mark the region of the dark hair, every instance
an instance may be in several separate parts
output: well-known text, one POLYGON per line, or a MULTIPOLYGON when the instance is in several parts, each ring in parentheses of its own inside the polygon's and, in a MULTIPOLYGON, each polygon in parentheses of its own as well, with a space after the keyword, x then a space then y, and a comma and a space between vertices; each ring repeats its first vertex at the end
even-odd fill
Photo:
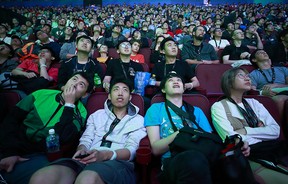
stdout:
POLYGON ((90 91, 91 93, 94 87, 94 76, 92 74, 85 72, 81 71, 83 72, 77 72, 73 74, 70 78, 70 79, 74 76, 78 74, 82 76, 88 83, 88 87, 86 92, 90 93, 90 91))
POLYGON ((168 38, 164 38, 161 43, 160 45, 160 49, 163 50, 165 49, 165 43, 169 41, 173 41, 175 43, 177 42, 171 37, 166 37, 168 38))
POLYGON ((139 40, 135 39, 131 39, 130 42, 131 45, 133 45, 133 43, 137 42, 140 46, 141 48, 142 42, 139 40))
POLYGON ((168 73, 161 81, 160 85, 160 89, 164 89, 165 87, 165 83, 166 85, 167 80, 173 77, 175 77, 180 78, 183 84, 185 84, 184 79, 178 74, 174 71, 172 71, 168 73))
POLYGON ((95 41, 88 36, 86 35, 82 35, 76 38, 76 44, 78 44, 78 41, 82 38, 89 39, 90 40, 92 45, 91 48, 93 48, 94 42, 95 41))
POLYGON ((111 93, 113 86, 118 83, 123 83, 129 88, 129 92, 131 93, 133 89, 133 85, 131 81, 129 79, 123 78, 117 77, 119 78, 114 78, 111 82, 110 84, 109 93, 111 93))
POLYGON ((56 59, 53 61, 59 61, 59 57, 55 52, 50 46, 43 45, 40 49, 41 50, 45 49, 50 50, 48 51, 52 54, 50 55, 56 59))
POLYGON ((250 61, 254 67, 258 68, 258 66, 256 62, 252 62, 254 61, 252 60, 256 58, 256 53, 261 50, 264 50, 262 49, 256 49, 251 53, 250 57, 250 61))
POLYGON ((279 41, 281 42, 282 41, 281 38, 284 37, 286 37, 284 36, 288 34, 288 29, 285 29, 283 30, 279 33, 279 41))
POLYGON ((9 48, 10 52, 9 53, 9 58, 8 56, 9 59, 13 57, 14 55, 14 51, 13 47, 9 44, 5 43, 7 42, 1 41, 0 40, 0 45, 4 45, 3 44, 7 46, 9 48))
POLYGON ((199 27, 202 27, 206 33, 207 31, 206 27, 202 26, 203 25, 199 25, 193 28, 193 32, 196 32, 199 27))
POLYGON ((243 71, 247 74, 250 73, 245 69, 237 67, 234 68, 230 69, 224 72, 223 76, 222 74, 221 83, 221 88, 223 92, 226 97, 230 97, 231 95, 231 87, 232 89, 234 87, 234 83, 236 75, 242 70, 243 71))

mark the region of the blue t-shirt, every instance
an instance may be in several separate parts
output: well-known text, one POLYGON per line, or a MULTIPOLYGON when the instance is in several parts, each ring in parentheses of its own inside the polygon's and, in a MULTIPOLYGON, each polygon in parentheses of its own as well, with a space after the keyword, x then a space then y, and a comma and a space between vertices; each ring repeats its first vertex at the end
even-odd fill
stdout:
MULTIPOLYGON (((164 101, 160 103, 156 103, 151 106, 147 111, 147 112, 145 116, 144 123, 145 127, 152 126, 160 126, 160 139, 165 138, 174 133, 172 126, 167 114, 164 101)), ((199 108, 194 106, 194 111, 195 119, 198 124, 204 131, 208 132, 212 132, 212 129, 203 111, 199 108)), ((169 107, 168 106, 169 111, 171 114, 172 119, 175 125, 180 130, 183 126, 181 117, 180 117, 169 107)), ((169 158, 171 155, 169 151, 162 155, 162 158, 169 158)), ((197 128, 191 121, 186 119, 187 123, 192 126, 192 127, 197 129, 197 128)), ((185 109, 183 105, 182 108, 185 112, 185 109)))
MULTIPOLYGON (((250 76, 252 83, 253 86, 256 86, 257 89, 260 90, 262 89, 264 85, 268 84, 268 82, 262 73, 257 69, 255 70, 253 70, 250 74, 250 76)), ((273 83, 280 84, 286 84, 286 79, 288 76, 288 69, 285 67, 274 67, 275 73, 275 79, 273 82, 273 83)), ((266 69, 262 70, 266 76, 269 81, 272 81, 273 74, 272 73, 272 69, 270 68, 271 69, 266 69)))

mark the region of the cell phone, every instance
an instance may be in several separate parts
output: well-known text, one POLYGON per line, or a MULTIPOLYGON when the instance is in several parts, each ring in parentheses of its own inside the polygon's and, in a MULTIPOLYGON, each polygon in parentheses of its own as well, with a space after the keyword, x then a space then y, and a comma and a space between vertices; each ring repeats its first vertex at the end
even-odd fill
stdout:
POLYGON ((91 154, 82 154, 84 155, 79 155, 74 158, 80 158, 81 159, 86 157, 90 155, 91 154))

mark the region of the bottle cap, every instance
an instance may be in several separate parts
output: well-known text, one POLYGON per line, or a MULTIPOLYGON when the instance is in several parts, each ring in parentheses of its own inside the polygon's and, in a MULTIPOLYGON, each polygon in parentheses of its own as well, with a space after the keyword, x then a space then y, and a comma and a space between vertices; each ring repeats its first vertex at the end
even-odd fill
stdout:
POLYGON ((55 134, 55 130, 54 129, 50 129, 49 132, 49 134, 55 134))

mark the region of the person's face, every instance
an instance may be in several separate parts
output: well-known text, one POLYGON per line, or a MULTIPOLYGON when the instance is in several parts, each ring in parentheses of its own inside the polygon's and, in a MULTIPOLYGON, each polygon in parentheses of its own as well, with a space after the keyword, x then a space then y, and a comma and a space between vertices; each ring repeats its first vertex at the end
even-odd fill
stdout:
POLYGON ((3 56, 4 56, 8 57, 10 54, 10 50, 11 52, 10 48, 6 45, 5 44, 1 44, 0 47, 0 55, 3 56))
POLYGON ((27 26, 25 25, 21 25, 20 30, 20 32, 24 34, 27 33, 27 26))
POLYGON ((133 36, 134 38, 140 40, 141 38, 141 33, 138 31, 136 31, 133 36))
POLYGON ((48 34, 49 34, 51 30, 50 31, 50 27, 45 25, 41 30, 48 34))
POLYGON ((64 90, 70 87, 73 87, 75 90, 75 95, 76 99, 79 99, 86 94, 87 90, 89 86, 89 85, 88 81, 79 74, 75 75, 67 81, 67 82, 64 87, 64 90))
POLYGON ((70 27, 66 27, 65 32, 66 35, 72 35, 72 28, 70 27))
POLYGON ((235 26, 234 28, 234 24, 230 23, 227 25, 227 30, 231 31, 234 30, 235 26))
POLYGON ((281 37, 281 40, 286 43, 288 43, 288 34, 284 35, 284 37, 281 37))
POLYGON ((80 38, 77 44, 77 47, 78 51, 83 51, 89 53, 91 51, 92 47, 92 43, 90 39, 84 38, 80 38))
POLYGON ((216 35, 214 36, 221 37, 222 37, 222 30, 220 29, 216 29, 214 34, 216 35))
POLYGON ((240 40, 244 39, 244 32, 242 30, 238 29, 239 30, 235 30, 232 38, 235 40, 240 40))
POLYGON ((258 62, 270 60, 269 55, 263 50, 259 50, 255 53, 255 58, 257 63, 258 62))
POLYGON ((4 26, 0 25, 0 32, 1 34, 6 33, 6 28, 4 26))
POLYGON ((99 50, 100 53, 108 53, 108 47, 105 45, 101 45, 100 49, 99 50))
POLYGON ((94 33, 95 32, 99 32, 100 34, 101 30, 101 27, 99 25, 95 25, 93 28, 94 33))
POLYGON ((245 91, 243 92, 251 90, 251 80, 248 73, 243 72, 245 71, 239 70, 235 77, 233 88, 233 89, 239 91, 237 90, 245 91))
POLYGON ((38 55, 40 59, 41 58, 45 58, 47 62, 48 59, 49 61, 53 59, 52 56, 51 52, 47 49, 44 49, 40 50, 38 55))
POLYGON ((273 24, 269 24, 266 29, 266 31, 273 32, 275 28, 274 28, 273 24))
POLYGON ((196 39, 201 40, 203 39, 205 33, 205 29, 202 27, 198 27, 196 31, 194 33, 196 39))
POLYGON ((114 107, 118 108, 122 108, 126 107, 131 99, 131 97, 130 93, 129 88, 126 84, 122 83, 116 83, 112 88, 110 93, 108 97, 111 101, 114 107))
POLYGON ((114 33, 116 33, 120 34, 121 30, 122 29, 118 26, 115 26, 113 30, 114 33))
POLYGON ((85 29, 84 28, 85 25, 84 22, 81 21, 79 22, 78 22, 77 26, 79 30, 85 29))
POLYGON ((176 57, 178 53, 178 47, 176 43, 171 40, 172 41, 167 41, 165 44, 164 52, 166 56, 172 56, 176 57))
POLYGON ((67 25, 66 24, 65 18, 64 20, 63 18, 59 20, 59 25, 63 26, 67 25))
POLYGON ((37 37, 40 41, 46 40, 48 37, 47 33, 41 30, 42 31, 39 31, 36 33, 37 37))
POLYGON ((132 51, 131 46, 132 45, 128 42, 122 42, 119 46, 118 51, 120 54, 125 55, 130 55, 132 51))
POLYGON ((17 38, 13 38, 11 41, 11 45, 20 47, 22 45, 20 40, 17 38))
POLYGON ((138 42, 134 42, 132 45, 132 51, 136 53, 138 53, 140 48, 140 44, 138 42))
POLYGON ((172 77, 167 80, 165 84, 165 88, 163 89, 162 90, 163 93, 166 93, 166 96, 171 96, 177 94, 183 94, 184 92, 184 84, 183 84, 181 79, 177 77, 172 77))

